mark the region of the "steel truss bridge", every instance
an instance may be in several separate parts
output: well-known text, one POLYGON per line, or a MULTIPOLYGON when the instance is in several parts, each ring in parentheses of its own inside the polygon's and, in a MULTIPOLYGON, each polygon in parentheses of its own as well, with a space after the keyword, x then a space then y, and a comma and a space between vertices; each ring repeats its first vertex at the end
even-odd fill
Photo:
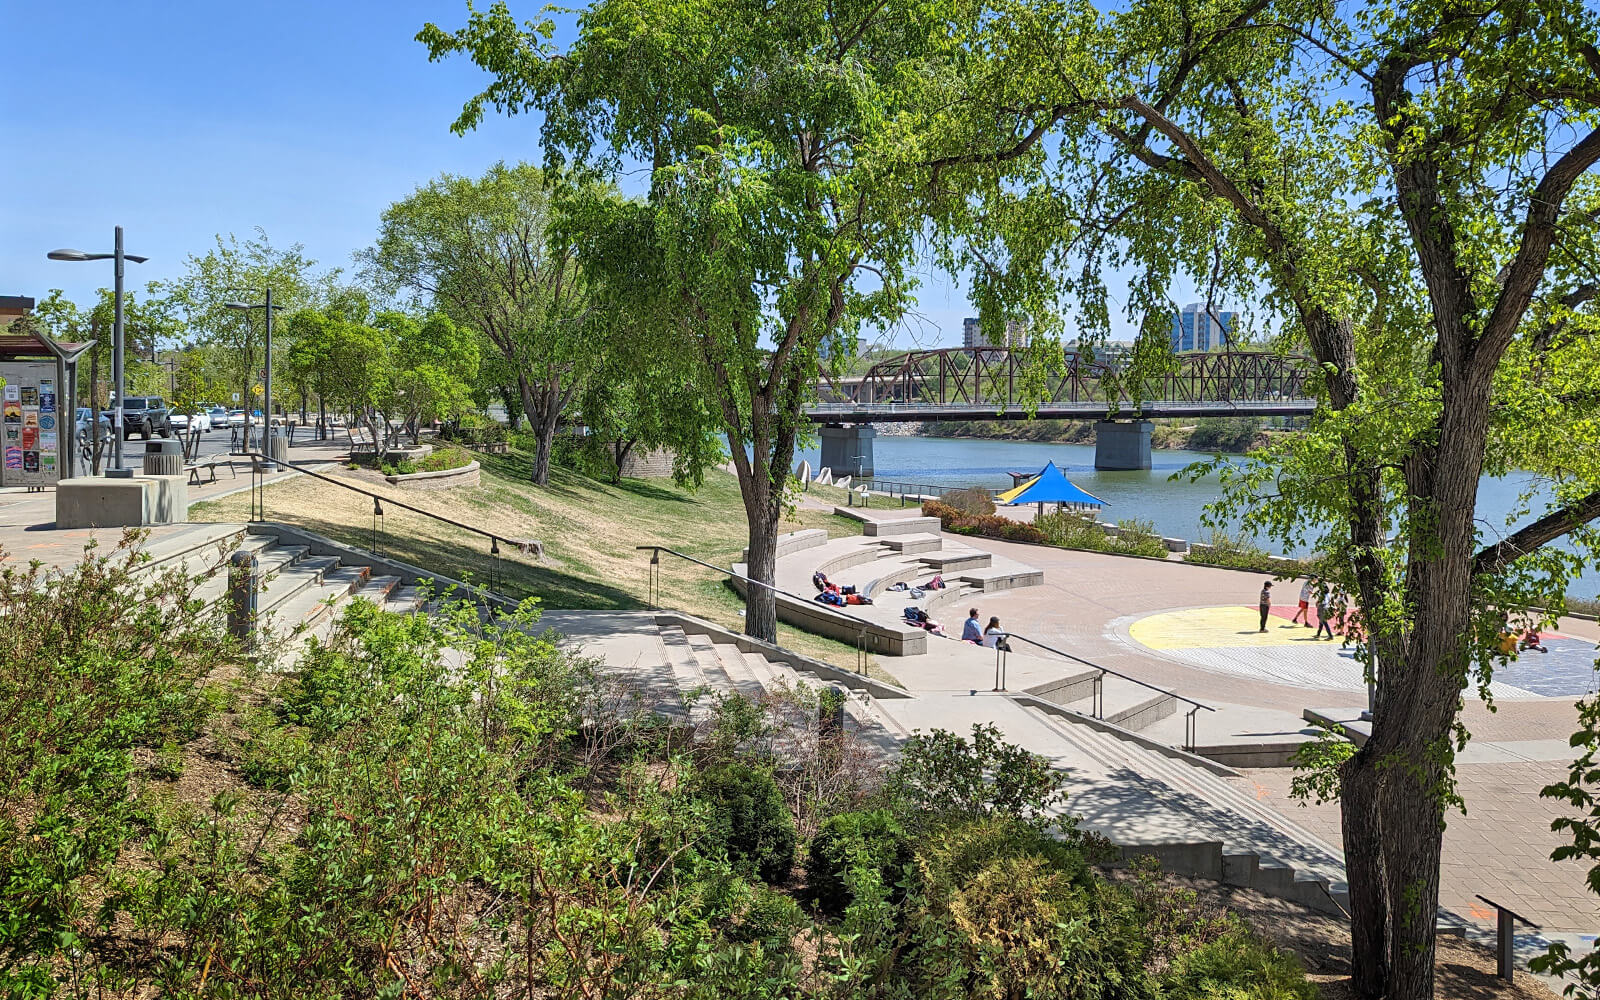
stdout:
POLYGON ((953 348, 910 352, 876 363, 864 376, 820 382, 818 401, 807 408, 807 416, 817 424, 864 424, 884 422, 1047 418, 1088 419, 1225 416, 1300 416, 1312 413, 1317 402, 1306 385, 1315 368, 1312 359, 1264 352, 1232 352, 1178 355, 1173 372, 1127 385, 1106 363, 1087 360, 1077 352, 1064 352, 1064 364, 1055 372, 1039 372, 1037 359, 1003 348, 953 348))

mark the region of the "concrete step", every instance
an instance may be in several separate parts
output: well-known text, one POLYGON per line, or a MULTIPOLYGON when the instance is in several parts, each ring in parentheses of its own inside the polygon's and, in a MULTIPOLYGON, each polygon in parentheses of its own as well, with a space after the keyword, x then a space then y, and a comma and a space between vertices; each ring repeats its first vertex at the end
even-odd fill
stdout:
MULTIPOLYGON (((420 590, 414 585, 405 586, 399 585, 396 578, 397 585, 392 589, 383 604, 384 610, 392 613, 413 614, 421 610, 424 602, 424 597, 420 590)), ((378 579, 391 579, 389 578, 374 578, 378 579)))
POLYGON ((886 536, 881 538, 880 544, 890 551, 908 555, 911 554, 938 551, 942 548, 942 538, 936 534, 912 533, 908 534, 886 536))
POLYGON ((751 669, 743 653, 735 645, 724 643, 714 643, 712 649, 725 674, 729 678, 737 692, 749 699, 758 699, 763 693, 764 687, 751 669))
POLYGON ((689 638, 679 626, 667 626, 659 629, 658 638, 662 655, 673 678, 679 700, 684 704, 693 704, 687 716, 692 723, 699 723, 709 716, 709 697, 721 691, 705 674, 689 642, 689 638))
POLYGON ((936 573, 952 574, 964 571, 983 569, 991 566, 993 558, 990 553, 972 550, 946 551, 921 556, 919 561, 936 573))
POLYGON ((1139 776, 1164 807, 1189 813, 1198 839, 1215 838, 1221 843, 1221 878, 1225 883, 1253 888, 1326 909, 1330 899, 1342 906, 1342 857, 1330 847, 1218 775, 1180 759, 1170 757, 1109 733, 1033 710, 1046 723, 1118 774, 1125 772, 1139 776))
POLYGON ((163 572, 179 565, 185 566, 186 572, 197 574, 225 563, 230 553, 254 537, 247 534, 246 526, 242 524, 193 523, 185 525, 164 526, 151 536, 143 550, 148 557, 135 572, 140 575, 163 572))
MULTIPOLYGON (((913 534, 939 534, 942 528, 938 517, 913 517, 881 520, 868 518, 863 518, 863 533, 868 536, 879 537, 912 535, 913 534)), ((836 513, 850 508, 835 508, 836 513)))
POLYGON ((737 688, 716 652, 712 638, 701 634, 687 634, 687 640, 691 653, 702 674, 717 693, 723 695, 735 692, 737 688))
POLYGON ((1025 568, 1014 569, 978 570, 961 572, 957 579, 979 591, 985 593, 1041 585, 1044 581, 1044 575, 1041 570, 1025 568))
POLYGON ((309 553, 309 546, 299 545, 285 545, 271 544, 257 552, 257 569, 262 578, 267 578, 294 564, 309 553))
POLYGON ((263 617, 307 589, 321 584, 327 572, 338 567, 340 559, 331 556, 315 557, 302 555, 291 564, 286 565, 269 578, 257 596, 257 615, 263 617))
MULTIPOLYGON (((221 563, 207 566, 211 575, 196 588, 196 597, 209 603, 221 600, 226 596, 228 569, 225 556, 221 563)), ((257 555, 258 565, 276 545, 276 537, 261 535, 246 535, 235 543, 226 555, 231 556, 232 551, 245 551, 257 555)), ((191 565, 191 570, 199 570, 198 566, 191 565)))
MULTIPOLYGON (((335 609, 344 606, 352 594, 365 588, 371 576, 371 568, 367 566, 339 567, 326 571, 320 583, 307 587, 292 597, 279 603, 271 612, 267 627, 272 633, 285 635, 300 627, 313 628, 324 622, 331 624, 337 617, 335 609)), ((385 577, 389 590, 398 583, 398 577, 385 577)), ((388 590, 380 594, 373 594, 375 600, 386 599, 388 590)))

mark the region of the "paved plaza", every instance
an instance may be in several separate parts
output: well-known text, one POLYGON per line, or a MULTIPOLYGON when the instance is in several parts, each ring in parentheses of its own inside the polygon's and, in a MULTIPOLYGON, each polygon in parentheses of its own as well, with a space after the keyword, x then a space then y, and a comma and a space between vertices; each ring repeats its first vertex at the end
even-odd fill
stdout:
MULTIPOLYGON (((1313 630, 1289 624, 1296 607, 1275 605, 1265 634, 1259 632, 1255 598, 1264 577, 1260 574, 971 538, 969 543, 1043 568, 1045 584, 995 596, 979 608, 983 615, 999 614, 1008 628, 1142 680, 1205 702, 1295 712, 1318 706, 1361 706, 1366 700, 1360 666, 1338 640, 1312 640, 1313 630)), ((1527 651, 1496 675, 1492 708, 1469 693, 1462 716, 1474 739, 1457 764, 1467 813, 1448 816, 1441 903, 1488 930, 1494 915, 1475 898, 1479 893, 1502 902, 1557 932, 1592 933, 1600 924, 1600 900, 1585 890, 1583 865, 1551 862, 1548 853, 1563 840, 1548 827, 1563 807, 1538 795, 1540 788, 1563 777, 1574 754, 1566 737, 1577 728, 1576 699, 1593 690, 1599 626, 1590 620, 1566 619, 1543 639, 1550 652, 1527 651)), ((1250 794, 1335 845, 1340 841, 1338 804, 1303 807, 1288 796, 1292 768, 1252 769, 1244 783, 1250 794)), ((1296 585, 1279 583, 1280 598, 1294 595, 1296 585)))

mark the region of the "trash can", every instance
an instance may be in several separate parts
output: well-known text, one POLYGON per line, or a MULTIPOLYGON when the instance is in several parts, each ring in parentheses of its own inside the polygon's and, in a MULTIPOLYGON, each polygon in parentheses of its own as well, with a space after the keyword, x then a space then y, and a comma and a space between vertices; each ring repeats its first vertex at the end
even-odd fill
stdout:
POLYGON ((146 441, 143 462, 143 474, 148 475, 181 475, 183 471, 183 455, 181 442, 177 440, 165 439, 146 441))
POLYGON ((279 471, 283 470, 288 460, 288 443, 283 431, 280 427, 273 427, 268 436, 266 454, 273 462, 279 471))

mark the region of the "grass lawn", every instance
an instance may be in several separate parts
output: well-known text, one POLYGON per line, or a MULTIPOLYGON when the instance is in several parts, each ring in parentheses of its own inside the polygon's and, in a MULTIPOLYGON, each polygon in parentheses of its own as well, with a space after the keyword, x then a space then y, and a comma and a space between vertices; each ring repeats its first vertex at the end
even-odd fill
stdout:
MULTIPOLYGON (((538 597, 545 608, 568 610, 636 610, 648 607, 647 553, 635 550, 638 544, 660 544, 722 567, 737 561, 747 540, 746 520, 735 476, 711 470, 700 490, 681 489, 669 480, 626 480, 614 486, 563 468, 552 468, 549 486, 537 489, 527 481, 530 456, 515 451, 502 455, 475 455, 481 466, 481 485, 433 491, 399 490, 374 478, 341 469, 333 473, 373 492, 510 539, 539 539, 546 550, 543 564, 502 544, 498 564, 489 556, 487 539, 390 504, 375 518, 371 498, 309 477, 297 477, 266 487, 266 517, 456 578, 484 584, 512 598, 538 597)), ((663 556, 659 605, 693 614, 742 632, 742 602, 712 570, 663 556)), ((780 625, 779 642, 790 649, 853 670, 857 658, 854 647, 780 625)), ((832 537, 860 533, 860 523, 822 511, 796 509, 779 529, 825 528, 832 537)), ((249 494, 239 494, 190 507, 191 521, 248 521, 249 494)), ((880 679, 893 680, 882 669, 872 670, 880 679)))

